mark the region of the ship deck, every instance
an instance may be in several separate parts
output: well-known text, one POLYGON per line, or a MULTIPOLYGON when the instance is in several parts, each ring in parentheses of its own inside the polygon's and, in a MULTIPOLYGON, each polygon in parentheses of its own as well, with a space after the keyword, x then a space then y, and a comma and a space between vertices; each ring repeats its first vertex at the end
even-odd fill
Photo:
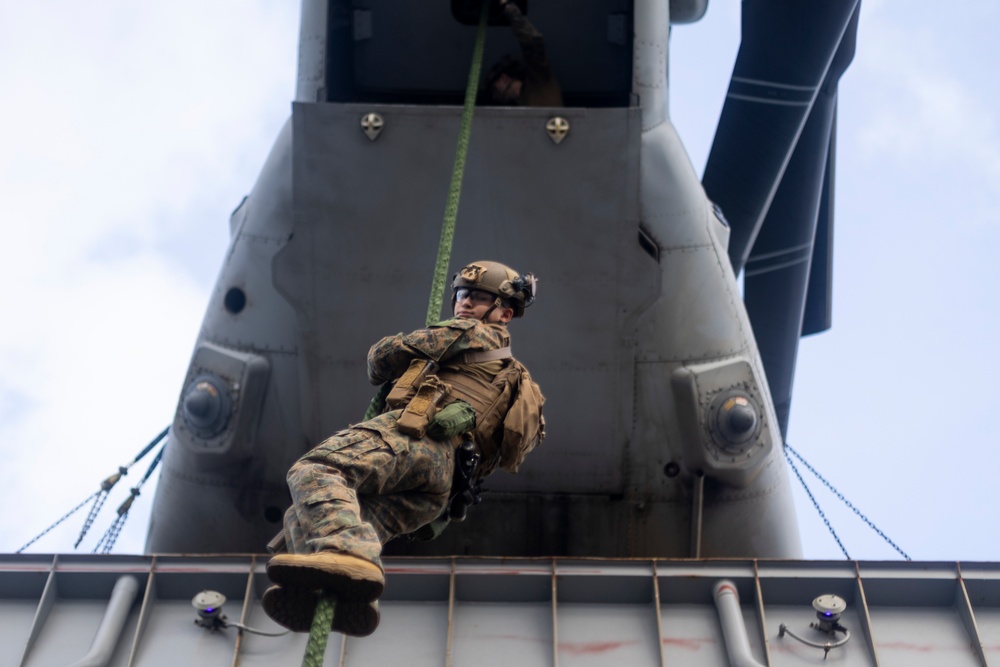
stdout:
MULTIPOLYGON (((398 558, 386 560, 387 588, 381 603, 382 623, 368 639, 331 635, 325 665, 489 666, 678 665, 693 666, 730 664, 712 589, 721 580, 730 580, 737 590, 752 657, 762 665, 1000 665, 1000 563, 724 560, 491 559, 491 558, 398 558), (847 603, 840 622, 851 631, 851 639, 824 659, 823 651, 778 634, 782 623, 795 634, 822 643, 825 636, 809 627, 816 619, 813 598, 834 593, 847 603)), ((306 635, 260 636, 231 626, 213 631, 197 625, 192 597, 207 589, 227 596, 223 611, 229 622, 272 633, 282 630, 263 614, 259 598, 268 585, 264 555, 133 556, 49 555, 0 555, 0 666, 38 667, 74 664, 90 652, 117 583, 124 577, 134 577, 136 595, 124 603, 122 631, 114 633, 109 666, 211 665, 301 665, 306 635)))

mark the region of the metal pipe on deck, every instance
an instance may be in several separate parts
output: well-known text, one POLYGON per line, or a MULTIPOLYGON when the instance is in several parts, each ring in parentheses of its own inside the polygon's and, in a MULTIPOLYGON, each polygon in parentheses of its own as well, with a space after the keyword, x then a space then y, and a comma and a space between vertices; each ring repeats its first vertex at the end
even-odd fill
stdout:
POLYGON ((80 660, 70 665, 70 667, 105 667, 109 664, 122 632, 130 610, 139 590, 139 581, 133 576, 123 575, 115 582, 108 605, 89 652, 80 660))
POLYGON ((731 667, 767 667, 754 658, 750 649, 749 641, 739 604, 739 599, 737 591, 732 581, 723 579, 717 582, 713 588, 713 593, 722 628, 724 641, 731 667))

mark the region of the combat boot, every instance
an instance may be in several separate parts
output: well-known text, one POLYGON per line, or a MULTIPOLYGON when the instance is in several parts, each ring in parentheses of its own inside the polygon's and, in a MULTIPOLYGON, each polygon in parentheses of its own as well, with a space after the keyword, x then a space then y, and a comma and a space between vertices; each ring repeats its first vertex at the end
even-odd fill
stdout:
MULTIPOLYGON (((266 590, 261 600, 262 606, 266 614, 278 624, 295 632, 310 632, 315 612, 321 594, 317 591, 272 586, 266 590)), ((335 605, 334 614, 330 630, 352 636, 363 637, 372 634, 379 625, 380 617, 378 602, 354 603, 337 601, 335 605)))
POLYGON ((321 590, 335 597, 339 602, 366 603, 378 599, 384 589, 384 574, 382 568, 369 561, 344 553, 328 551, 309 554, 279 554, 271 558, 267 564, 266 571, 271 581, 280 586, 311 591, 321 590))

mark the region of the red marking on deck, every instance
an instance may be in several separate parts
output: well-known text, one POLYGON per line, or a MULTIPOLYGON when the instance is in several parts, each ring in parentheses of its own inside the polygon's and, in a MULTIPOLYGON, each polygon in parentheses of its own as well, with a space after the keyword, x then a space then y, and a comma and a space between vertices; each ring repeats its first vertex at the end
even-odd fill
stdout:
POLYGON ((662 638, 661 641, 664 645, 688 650, 697 651, 701 650, 702 646, 717 643, 714 639, 703 638, 697 639, 667 638, 662 638))
POLYGON ((960 651, 964 652, 970 649, 966 646, 939 646, 924 644, 918 644, 907 642, 877 642, 876 647, 880 650, 884 649, 889 650, 910 651, 922 653, 926 653, 938 651, 960 651))
POLYGON ((619 649, 628 645, 638 644, 637 640, 629 640, 626 641, 586 642, 575 643, 563 642, 559 642, 559 650, 575 656, 600 654, 619 649))
POLYGON ((797 644, 784 643, 784 639, 781 639, 777 642, 772 642, 769 644, 771 652, 797 654, 800 648, 812 648, 805 645, 796 643, 797 644))

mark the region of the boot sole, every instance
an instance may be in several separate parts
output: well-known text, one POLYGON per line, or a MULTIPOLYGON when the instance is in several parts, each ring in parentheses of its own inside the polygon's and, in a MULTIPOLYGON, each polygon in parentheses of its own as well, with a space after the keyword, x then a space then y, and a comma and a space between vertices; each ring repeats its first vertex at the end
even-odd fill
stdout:
MULTIPOLYGON (((273 586, 264 593, 261 602, 265 613, 278 624, 292 631, 307 633, 311 631, 315 610, 319 601, 319 593, 273 586)), ((375 602, 361 603, 338 602, 335 606, 334 615, 331 625, 331 632, 338 632, 352 636, 363 637, 372 634, 380 623, 380 613, 375 602)))

